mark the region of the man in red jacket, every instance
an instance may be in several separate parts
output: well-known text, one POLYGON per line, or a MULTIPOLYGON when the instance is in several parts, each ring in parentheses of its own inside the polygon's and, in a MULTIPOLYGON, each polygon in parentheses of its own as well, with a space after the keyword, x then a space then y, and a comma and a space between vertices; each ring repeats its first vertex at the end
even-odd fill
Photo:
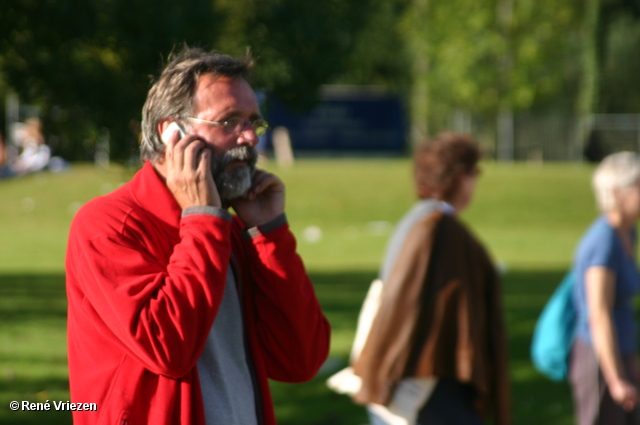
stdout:
POLYGON ((68 334, 71 398, 74 403, 95 403, 97 411, 74 411, 74 424, 172 424, 273 425, 275 420, 267 378, 288 382, 311 380, 327 356, 331 329, 320 308, 284 215, 284 185, 276 176, 255 168, 256 156, 255 146, 268 125, 261 117, 256 98, 246 78, 251 63, 224 55, 186 48, 169 63, 151 89, 143 110, 142 169, 127 183, 114 192, 88 202, 77 214, 71 226, 67 255, 68 334), (235 216, 226 209, 232 206, 235 216))

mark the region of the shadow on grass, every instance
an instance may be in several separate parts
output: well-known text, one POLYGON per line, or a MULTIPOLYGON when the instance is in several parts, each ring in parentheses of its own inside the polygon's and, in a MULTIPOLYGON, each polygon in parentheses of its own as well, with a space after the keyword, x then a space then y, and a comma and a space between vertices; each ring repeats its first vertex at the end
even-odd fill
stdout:
MULTIPOLYGON (((63 274, 39 275, 8 275, 0 275, 0 342, 0 423, 25 425, 46 423, 55 425, 71 423, 69 412, 13 412, 8 409, 9 402, 17 399, 38 402, 43 397, 58 401, 68 401, 68 380, 59 374, 61 353, 65 350, 66 297, 63 274), (56 328, 60 336, 47 340, 50 347, 37 340, 24 342, 21 338, 25 327, 48 335, 56 328)), ((568 425, 572 423, 571 401, 567 383, 553 383, 536 372, 529 361, 529 349, 531 333, 541 309, 563 275, 564 270, 512 270, 504 278, 503 288, 506 320, 508 329, 514 417, 515 424, 549 424, 568 425)), ((274 400, 280 425, 315 425, 328 424, 359 425, 367 422, 363 407, 354 405, 348 397, 332 393, 325 385, 327 376, 347 363, 348 350, 336 354, 331 366, 311 382, 300 384, 272 383, 274 400)), ((353 332, 361 304, 370 282, 377 275, 375 270, 365 271, 316 272, 310 273, 319 298, 335 334, 353 332)))
POLYGON ((543 307, 563 277, 566 270, 512 270, 503 277, 503 286, 505 317, 509 340, 509 350, 514 423, 524 425, 550 424, 555 425, 573 425, 572 402, 568 382, 553 382, 536 371, 530 360, 530 351, 531 337, 537 319, 543 307))
POLYGON ((53 402, 68 401, 68 380, 64 378, 46 378, 42 377, 34 379, 21 378, 9 380, 5 378, 0 385, 0 396, 2 404, 0 406, 0 423, 16 425, 39 424, 47 424, 60 425, 72 423, 71 411, 56 411, 53 402), (9 407, 10 401, 28 401, 32 403, 42 403, 49 401, 51 407, 49 411, 21 411, 12 411, 9 407))
POLYGON ((36 321, 45 321, 49 319, 66 319, 66 305, 65 278, 63 274, 41 275, 32 275, 13 274, 9 275, 0 275, 0 321, 4 324, 13 322, 36 321))
MULTIPOLYGON (((535 370, 530 361, 529 352, 532 332, 539 314, 551 294, 564 275, 565 270, 512 270, 503 277, 503 297, 509 342, 512 400, 514 423, 523 425, 532 424, 573 425, 572 406, 568 384, 551 382, 535 370)), ((362 407, 351 405, 348 397, 334 394, 326 388, 325 381, 331 370, 306 384, 274 386, 274 395, 280 416, 280 425, 307 424, 311 425, 330 424, 346 424, 355 425, 367 423, 362 407)), ((353 330, 363 300, 370 282, 376 275, 376 271, 363 271, 324 273, 312 273, 312 278, 325 313, 332 324, 334 334, 347 330, 353 330)), ((348 353, 344 353, 335 363, 345 365, 348 353)))
POLYGON ((0 342, 0 423, 21 425, 32 424, 45 424, 59 425, 71 423, 71 413, 67 411, 57 411, 52 407, 50 411, 11 411, 8 404, 12 401, 26 401, 36 403, 69 401, 68 380, 66 373, 66 299, 64 274, 6 274, 0 276, 0 342))

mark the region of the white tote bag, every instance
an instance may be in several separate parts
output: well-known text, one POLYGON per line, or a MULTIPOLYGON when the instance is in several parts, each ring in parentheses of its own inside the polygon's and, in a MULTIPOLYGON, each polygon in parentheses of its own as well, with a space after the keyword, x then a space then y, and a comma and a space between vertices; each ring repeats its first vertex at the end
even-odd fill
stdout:
MULTIPOLYGON (((437 378, 405 378, 398 383, 388 406, 373 404, 367 405, 371 410, 390 425, 415 425, 418 411, 425 404, 432 392, 437 382, 437 378)), ((377 278, 371 284, 360 312, 354 342, 352 348, 350 359, 352 363, 358 358, 365 343, 381 301, 383 282, 377 278)), ((330 377, 327 382, 328 387, 338 393, 353 396, 361 389, 361 378, 353 373, 353 367, 348 367, 338 372, 330 377)))

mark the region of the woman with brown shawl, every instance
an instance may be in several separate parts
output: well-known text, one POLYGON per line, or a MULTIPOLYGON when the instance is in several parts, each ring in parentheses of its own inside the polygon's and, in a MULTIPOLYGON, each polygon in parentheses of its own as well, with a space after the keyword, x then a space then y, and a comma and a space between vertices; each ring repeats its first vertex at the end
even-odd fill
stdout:
POLYGON ((402 219, 390 241, 380 275, 384 285, 381 302, 363 349, 353 365, 355 374, 361 378, 363 384, 353 400, 368 405, 373 425, 391 423, 376 413, 376 406, 402 403, 406 393, 419 400, 408 422, 420 425, 479 425, 492 418, 495 425, 511 424, 507 368, 506 339, 503 325, 499 278, 484 248, 457 218, 457 214, 464 210, 471 202, 478 173, 479 149, 477 143, 469 136, 452 133, 442 133, 433 140, 418 147, 415 153, 415 183, 419 201, 402 219))

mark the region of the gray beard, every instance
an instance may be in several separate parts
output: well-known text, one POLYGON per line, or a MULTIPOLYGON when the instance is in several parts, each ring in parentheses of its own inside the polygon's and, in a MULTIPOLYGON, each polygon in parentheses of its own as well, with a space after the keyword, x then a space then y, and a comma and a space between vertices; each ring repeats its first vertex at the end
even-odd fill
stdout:
POLYGON ((257 159, 257 153, 254 147, 246 145, 232 148, 220 155, 215 154, 211 164, 211 171, 221 200, 229 200, 241 197, 250 189, 257 159), (228 164, 236 160, 246 161, 247 165, 234 167, 229 172, 226 168, 228 164))

